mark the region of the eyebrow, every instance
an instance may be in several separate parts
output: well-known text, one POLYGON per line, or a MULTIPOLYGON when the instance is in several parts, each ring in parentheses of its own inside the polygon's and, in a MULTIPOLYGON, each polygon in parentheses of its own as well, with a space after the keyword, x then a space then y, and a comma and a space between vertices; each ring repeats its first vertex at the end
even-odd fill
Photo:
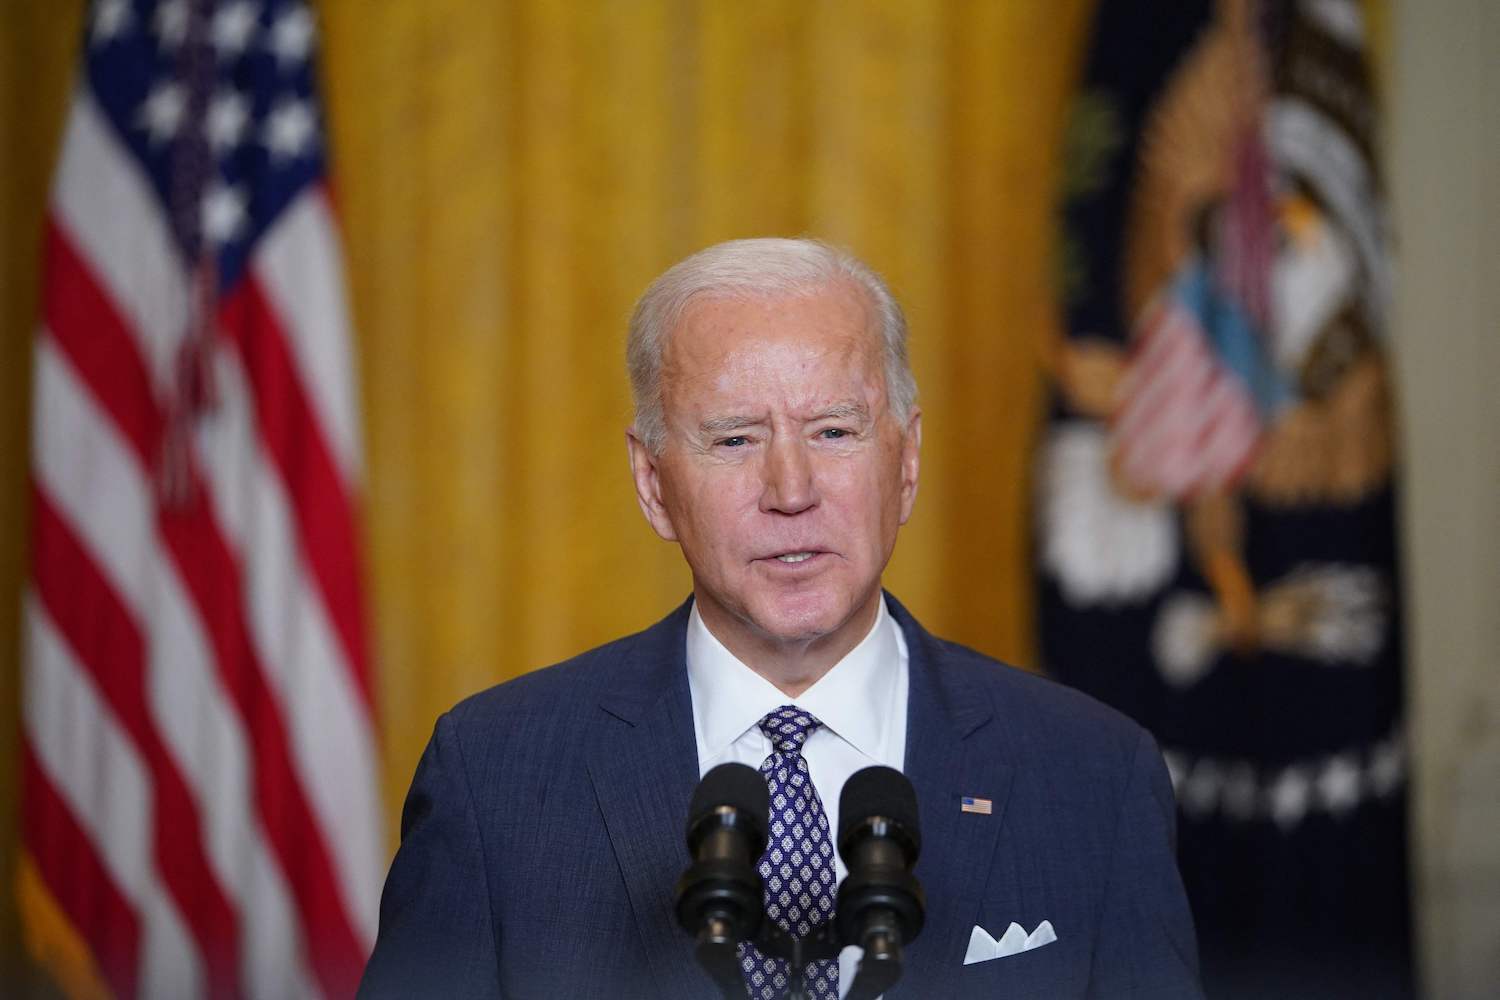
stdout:
POLYGON ((832 406, 813 417, 811 422, 822 420, 864 420, 868 418, 869 412, 867 407, 864 403, 855 401, 839 403, 832 406))
POLYGON ((715 417, 704 420, 700 425, 701 433, 713 435, 720 434, 754 425, 763 422, 762 418, 746 415, 726 415, 728 416, 715 417))
MULTIPOLYGON (((705 419, 699 426, 701 433, 708 435, 717 435, 764 423, 764 417, 745 415, 728 415, 705 419)), ((868 407, 859 401, 836 403, 809 419, 808 423, 825 420, 865 420, 868 416, 868 407)))

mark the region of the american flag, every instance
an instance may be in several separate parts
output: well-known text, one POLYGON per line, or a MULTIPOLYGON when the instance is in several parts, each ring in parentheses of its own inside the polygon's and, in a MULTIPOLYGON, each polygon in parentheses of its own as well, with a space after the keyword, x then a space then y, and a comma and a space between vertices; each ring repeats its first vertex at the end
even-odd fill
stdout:
POLYGON ((1118 472, 1134 488, 1146 494, 1176 500, 1233 487, 1249 468, 1263 435, 1266 411, 1275 408, 1275 391, 1262 384, 1263 400, 1256 395, 1257 366, 1249 358, 1264 351, 1259 332, 1271 329, 1270 276, 1273 267, 1275 228, 1269 185, 1270 161, 1258 135, 1253 132, 1238 143, 1233 159, 1234 181, 1224 202, 1211 265, 1194 252, 1183 273, 1145 308, 1135 324, 1131 358, 1120 387, 1113 424, 1118 472))
POLYGON ((1247 386, 1219 359, 1197 314, 1171 294, 1161 295, 1141 314, 1130 359, 1119 389, 1119 400, 1112 424, 1118 473, 1143 494, 1175 500, 1232 486, 1252 462, 1263 428, 1256 401, 1247 386))
POLYGON ((21 904, 28 946, 70 994, 128 997, 340 997, 352 994, 373 939, 385 851, 377 777, 378 756, 354 514, 362 457, 341 258, 328 190, 313 55, 316 25, 305 3, 282 0, 97 0, 87 12, 83 60, 46 218, 41 315, 35 346, 32 463, 32 574, 25 600, 21 904))

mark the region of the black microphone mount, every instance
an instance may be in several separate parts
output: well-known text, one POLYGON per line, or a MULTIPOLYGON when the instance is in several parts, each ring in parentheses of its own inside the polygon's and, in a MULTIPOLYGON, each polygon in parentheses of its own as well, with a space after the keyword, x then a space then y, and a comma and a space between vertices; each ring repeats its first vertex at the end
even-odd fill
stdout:
POLYGON ((763 886, 755 864, 766 848, 769 805, 768 789, 760 773, 743 764, 724 764, 710 770, 699 784, 690 806, 686 837, 693 863, 679 880, 676 889, 676 912, 680 924, 696 939, 694 955, 727 996, 744 994, 737 954, 738 943, 754 936, 762 925, 764 914, 763 886))
POLYGON ((849 873, 839 887, 835 916, 841 940, 864 949, 858 973, 848 996, 857 1000, 871 1000, 895 984, 902 974, 903 948, 919 934, 925 922, 925 894, 911 871, 921 849, 919 820, 915 792, 908 778, 894 769, 880 766, 862 769, 847 780, 840 797, 840 826, 838 847, 849 873))
POLYGON ((849 872, 838 890, 835 918, 799 938, 764 918, 764 890, 755 864, 765 849, 768 807, 763 777, 744 765, 726 764, 709 771, 695 793, 688 822, 688 844, 694 863, 677 883, 677 913, 682 926, 696 937, 695 955, 727 999, 738 1000, 748 995, 738 962, 738 943, 753 942, 763 954, 786 960, 789 972, 788 1000, 806 1000, 806 968, 812 961, 836 959, 844 946, 858 945, 865 951, 845 1000, 873 1000, 900 980, 904 946, 915 938, 924 924, 925 896, 911 870, 921 850, 915 791, 902 773, 886 767, 865 768, 846 781, 840 800, 839 852, 849 872))

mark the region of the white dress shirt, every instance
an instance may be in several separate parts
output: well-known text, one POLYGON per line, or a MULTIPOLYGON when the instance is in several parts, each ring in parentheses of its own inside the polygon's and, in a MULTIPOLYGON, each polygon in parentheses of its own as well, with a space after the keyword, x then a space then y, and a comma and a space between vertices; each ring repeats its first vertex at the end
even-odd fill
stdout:
POLYGON ((903 769, 908 699, 908 654, 905 639, 881 598, 874 624, 861 642, 800 696, 792 699, 736 658, 709 630, 693 604, 687 631, 686 653, 700 776, 721 763, 738 762, 757 769, 773 749, 757 723, 771 711, 789 703, 813 715, 823 724, 808 737, 802 752, 830 823, 830 839, 834 847, 837 878, 841 881, 848 872, 837 852, 839 798, 845 781, 859 769, 878 764, 903 769))

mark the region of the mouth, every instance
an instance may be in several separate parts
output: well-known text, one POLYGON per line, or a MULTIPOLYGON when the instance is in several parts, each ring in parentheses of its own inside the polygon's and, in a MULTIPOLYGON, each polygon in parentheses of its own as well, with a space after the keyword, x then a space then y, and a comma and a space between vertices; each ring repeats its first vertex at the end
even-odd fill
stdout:
POLYGON ((758 558, 757 562, 780 571, 794 571, 799 570, 809 572, 828 558, 830 554, 824 550, 812 549, 800 549, 771 554, 758 558))

